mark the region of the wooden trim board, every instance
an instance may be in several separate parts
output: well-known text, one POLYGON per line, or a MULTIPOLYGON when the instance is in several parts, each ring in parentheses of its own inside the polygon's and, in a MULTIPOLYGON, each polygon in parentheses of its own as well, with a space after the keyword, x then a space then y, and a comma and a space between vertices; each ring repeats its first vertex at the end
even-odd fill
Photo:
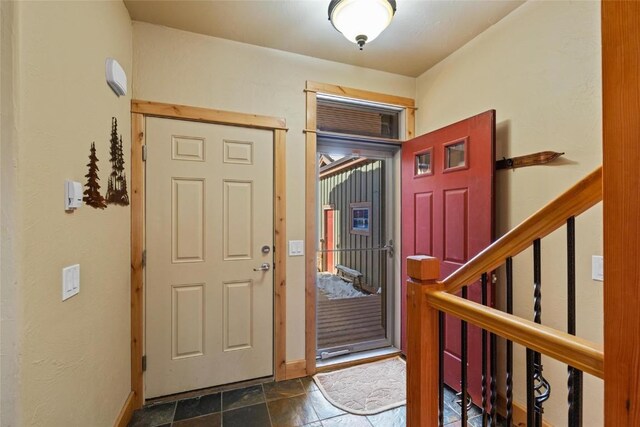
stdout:
POLYGON ((637 262, 640 257, 640 176, 637 171, 640 158, 640 101, 640 1, 601 1, 602 18, 603 104, 603 202, 605 282, 603 287, 604 295, 604 338, 605 354, 604 411, 605 427, 640 426, 640 317, 637 312, 640 301, 640 269, 637 262))
POLYGON ((132 417, 134 411, 135 399, 135 394, 132 390, 128 396, 123 406, 114 423, 114 427, 127 427, 132 417))
POLYGON ((142 359, 143 353, 143 307, 144 303, 143 286, 143 261, 142 256, 144 248, 145 212, 143 148, 145 141, 145 119, 142 114, 132 113, 131 122, 131 237, 131 386, 134 393, 134 408, 142 407, 144 394, 143 383, 142 359))
POLYGON ((286 362, 286 378, 287 380, 291 379, 300 378, 307 376, 306 371, 306 359, 297 360, 286 362))
MULTIPOLYGON (((413 109, 415 107, 415 103, 414 99, 387 94, 379 93, 332 84, 322 83, 311 81, 306 81, 306 92, 311 92, 320 93, 373 102, 381 103, 413 109)), ((307 129, 315 129, 315 126, 311 127, 307 126, 307 129)))
POLYGON ((405 140, 415 137, 415 103, 413 99, 378 93, 336 85, 307 81, 305 89, 306 101, 305 146, 305 293, 305 345, 306 375, 314 375, 316 371, 316 288, 315 280, 316 276, 316 211, 317 135, 315 131, 317 127, 317 94, 319 93, 393 105, 404 108, 405 118, 405 140))
POLYGON ((276 381, 286 380, 286 292, 286 203, 286 130, 276 129, 274 133, 274 198, 275 221, 274 228, 275 240, 274 244, 276 249, 275 255, 274 286, 275 299, 274 308, 274 321, 275 347, 274 351, 275 365, 274 376, 276 381))
POLYGON ((274 264, 274 376, 276 381, 286 380, 286 200, 286 123, 284 119, 177 105, 132 100, 131 109, 132 131, 131 162, 132 166, 131 187, 131 380, 133 409, 139 409, 144 401, 144 381, 142 369, 144 326, 143 314, 144 306, 144 271, 142 254, 144 249, 145 211, 144 185, 145 167, 142 154, 146 140, 145 127, 146 116, 264 129, 273 131, 274 139, 274 264))
POLYGON ((131 109, 132 113, 138 113, 148 116, 187 120, 200 122, 213 123, 271 130, 280 129, 287 130, 285 118, 281 118, 217 110, 205 108, 138 100, 131 100, 131 109))
POLYGON ((371 356, 348 361, 335 363, 328 365, 317 367, 316 372, 328 372, 364 364, 397 357, 403 355, 399 349, 398 351, 376 356, 371 356))

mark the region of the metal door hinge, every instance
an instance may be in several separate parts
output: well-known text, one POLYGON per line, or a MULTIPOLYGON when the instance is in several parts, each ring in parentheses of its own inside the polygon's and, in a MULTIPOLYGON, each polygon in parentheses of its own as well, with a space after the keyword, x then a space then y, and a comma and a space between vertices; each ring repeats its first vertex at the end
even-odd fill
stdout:
POLYGON ((142 253, 142 266, 143 268, 146 267, 146 250, 143 250, 142 253))
POLYGON ((146 355, 143 355, 142 358, 142 371, 145 372, 147 368, 147 359, 146 355))
POLYGON ((147 160, 147 146, 146 144, 142 146, 142 160, 145 161, 147 160))

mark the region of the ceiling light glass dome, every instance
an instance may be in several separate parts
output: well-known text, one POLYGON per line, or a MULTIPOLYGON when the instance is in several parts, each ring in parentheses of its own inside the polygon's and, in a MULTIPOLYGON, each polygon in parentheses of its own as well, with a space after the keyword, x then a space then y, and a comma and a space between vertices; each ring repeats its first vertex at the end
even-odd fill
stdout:
POLYGON ((389 25, 396 11, 396 0, 332 0, 329 6, 329 18, 335 28, 345 36, 350 41, 357 44, 361 51, 365 44, 370 42, 380 35, 383 30, 389 25))

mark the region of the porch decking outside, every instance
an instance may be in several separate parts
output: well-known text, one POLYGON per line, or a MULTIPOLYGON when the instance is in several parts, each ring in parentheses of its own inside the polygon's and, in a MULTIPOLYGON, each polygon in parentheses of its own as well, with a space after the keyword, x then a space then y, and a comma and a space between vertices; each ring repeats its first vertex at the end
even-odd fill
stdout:
POLYGON ((380 339, 384 339, 386 335, 382 320, 382 302, 380 294, 354 298, 334 299, 328 299, 319 293, 318 304, 317 321, 318 349, 326 349, 356 343, 380 339))

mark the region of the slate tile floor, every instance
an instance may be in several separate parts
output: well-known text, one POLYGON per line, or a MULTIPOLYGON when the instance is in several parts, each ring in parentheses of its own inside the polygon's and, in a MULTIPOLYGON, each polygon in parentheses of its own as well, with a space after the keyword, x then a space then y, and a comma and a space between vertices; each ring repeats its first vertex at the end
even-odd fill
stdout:
MULTIPOLYGON (((272 382, 164 403, 150 405, 135 412, 129 426, 134 427, 286 427, 292 426, 319 427, 402 427, 406 425, 406 410, 404 406, 369 416, 359 416, 347 413, 335 407, 326 400, 310 377, 276 383, 272 382)), ((452 427, 460 426, 460 406, 455 403, 456 396, 452 390, 445 388, 445 426, 452 427)), ((469 411, 468 427, 481 427, 482 421, 479 408, 475 407, 469 411)))

